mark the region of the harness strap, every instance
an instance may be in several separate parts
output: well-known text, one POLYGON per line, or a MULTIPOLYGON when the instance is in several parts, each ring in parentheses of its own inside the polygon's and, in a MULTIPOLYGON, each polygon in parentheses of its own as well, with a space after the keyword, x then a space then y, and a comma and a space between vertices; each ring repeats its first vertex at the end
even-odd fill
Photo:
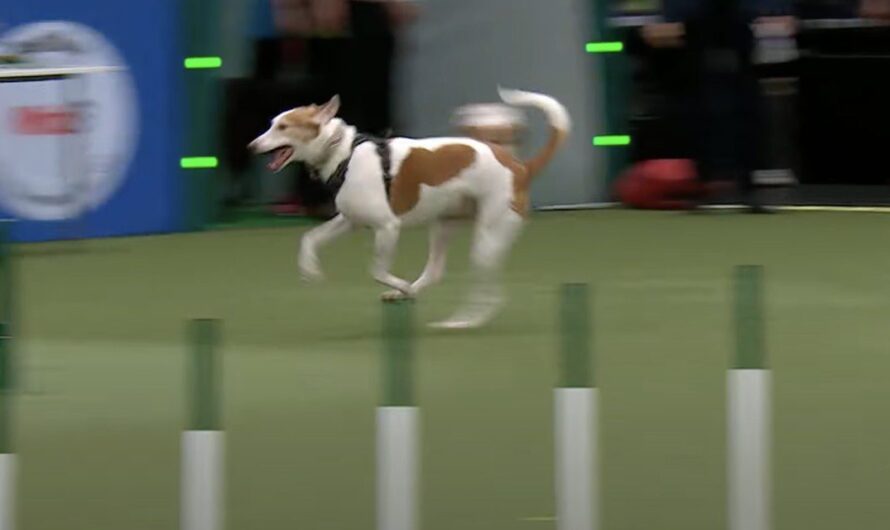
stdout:
POLYGON ((344 183, 349 164, 355 150, 363 143, 370 142, 375 144, 378 156, 380 158, 385 188, 388 197, 390 192, 390 187, 393 177, 391 174, 391 155, 388 139, 358 133, 353 141, 351 148, 350 156, 341 162, 327 181, 327 186, 331 193, 336 195, 344 183))

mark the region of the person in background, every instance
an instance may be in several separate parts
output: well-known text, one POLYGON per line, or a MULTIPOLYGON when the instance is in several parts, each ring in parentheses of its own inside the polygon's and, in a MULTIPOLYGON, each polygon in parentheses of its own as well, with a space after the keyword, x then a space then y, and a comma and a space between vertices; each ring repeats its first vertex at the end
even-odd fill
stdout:
POLYGON ((260 80, 274 80, 280 72, 283 56, 282 48, 283 36, 276 26, 272 3, 272 0, 254 0, 250 34, 253 40, 253 57, 254 61, 253 78, 260 80))
POLYGON ((317 77, 327 92, 340 94, 342 99, 341 116, 367 134, 382 134, 392 127, 393 72, 400 30, 417 17, 419 10, 414 0, 273 0, 275 8, 276 24, 284 34, 307 40, 308 72, 317 77))
POLYGON ((860 11, 861 18, 877 20, 890 24, 890 0, 861 0, 860 11))
POLYGON ((225 183, 225 213, 233 213, 250 201, 254 186, 246 178, 252 162, 248 152, 244 147, 254 136, 255 132, 267 124, 271 113, 281 111, 285 104, 278 93, 284 91, 283 87, 278 87, 285 61, 284 47, 286 42, 285 36, 276 25, 273 0, 249 0, 245 26, 245 36, 248 42, 248 51, 252 60, 252 68, 243 79, 233 80, 226 84, 224 92, 223 126, 222 139, 225 165, 231 170, 229 175, 230 181, 225 183))
POLYGON ((742 199, 752 214, 772 211, 763 206, 753 182, 753 173, 758 163, 758 144, 761 134, 757 101, 758 85, 754 62, 755 39, 754 26, 768 26, 793 34, 796 27, 790 0, 663 0, 664 22, 646 26, 641 30, 644 41, 654 48, 672 48, 678 51, 677 67, 672 73, 670 93, 682 115, 676 122, 684 144, 688 147, 699 177, 705 183, 729 179, 736 180, 742 199))
POLYGON ((796 0, 797 9, 801 18, 829 19, 838 18, 852 18, 859 17, 866 20, 890 22, 890 0, 796 0))
MULTIPOLYGON (((402 29, 417 18, 420 10, 414 0, 271 0, 274 13, 275 27, 284 35, 304 42, 307 72, 319 85, 326 98, 340 93, 342 102, 340 117, 363 132, 378 135, 387 135, 393 127, 393 77, 399 36, 402 29)), ((304 172, 299 172, 294 197, 277 209, 281 213, 300 213, 300 202, 310 195, 317 201, 332 203, 332 196, 322 197, 325 191, 304 172)))

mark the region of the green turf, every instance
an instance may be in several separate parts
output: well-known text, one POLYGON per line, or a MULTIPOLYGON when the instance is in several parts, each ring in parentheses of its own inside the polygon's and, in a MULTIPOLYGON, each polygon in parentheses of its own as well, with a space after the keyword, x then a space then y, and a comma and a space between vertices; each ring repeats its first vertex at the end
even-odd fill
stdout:
MULTIPOLYGON (((513 255, 506 277, 513 300, 499 320, 483 331, 451 333, 420 331, 417 386, 423 421, 423 529, 428 530, 552 529, 552 388, 558 379, 557 288, 561 282, 589 282, 595 286, 597 376, 602 392, 604 530, 718 530, 725 527, 724 414, 725 377, 732 351, 732 266, 759 263, 766 267, 767 344, 775 383, 775 528, 783 530, 884 529, 890 520, 890 424, 886 413, 890 395, 890 215, 817 213, 766 216, 608 212, 536 215, 513 255)), ((380 398, 379 289, 367 278, 370 239, 359 233, 335 244, 322 256, 330 281, 308 286, 297 280, 295 256, 300 227, 88 242, 76 253, 57 252, 56 245, 22 246, 19 350, 26 357, 25 390, 16 409, 16 442, 21 454, 20 520, 22 528, 46 530, 151 530, 177 528, 179 434, 185 423, 186 318, 223 318, 225 352, 223 421, 227 428, 229 529, 373 529, 373 408, 380 398)), ((420 322, 443 317, 457 305, 466 276, 467 234, 452 253, 450 277, 416 304, 420 322)), ((423 232, 404 235, 398 270, 416 274, 426 250, 423 232)))

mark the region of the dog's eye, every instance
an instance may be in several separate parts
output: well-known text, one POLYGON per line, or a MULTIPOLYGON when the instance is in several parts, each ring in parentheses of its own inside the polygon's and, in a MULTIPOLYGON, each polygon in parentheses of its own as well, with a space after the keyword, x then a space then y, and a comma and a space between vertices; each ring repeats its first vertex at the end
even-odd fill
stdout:
POLYGON ((280 123, 277 127, 278 130, 282 130, 282 131, 286 129, 287 127, 287 125, 281 124, 280 123))

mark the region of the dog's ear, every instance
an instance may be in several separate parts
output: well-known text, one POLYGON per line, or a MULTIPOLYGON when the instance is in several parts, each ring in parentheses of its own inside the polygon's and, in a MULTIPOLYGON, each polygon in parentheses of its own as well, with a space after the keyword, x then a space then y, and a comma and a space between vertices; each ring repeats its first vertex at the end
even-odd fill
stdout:
POLYGON ((340 99, 339 95, 334 95, 329 101, 319 108, 314 117, 314 121, 321 125, 325 124, 335 117, 340 107, 340 99))

